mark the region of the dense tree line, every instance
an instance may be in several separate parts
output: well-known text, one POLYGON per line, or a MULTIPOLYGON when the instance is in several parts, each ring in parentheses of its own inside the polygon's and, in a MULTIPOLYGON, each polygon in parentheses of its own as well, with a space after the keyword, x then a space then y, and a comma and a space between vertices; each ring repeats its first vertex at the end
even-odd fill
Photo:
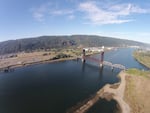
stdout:
POLYGON ((130 46, 134 45, 141 46, 145 46, 146 44, 134 41, 118 39, 114 38, 98 36, 90 35, 73 35, 71 36, 44 36, 32 38, 21 39, 15 40, 11 40, 3 42, 0 42, 0 54, 14 53, 23 51, 28 52, 30 52, 36 50, 45 50, 55 48, 75 47, 82 46, 104 46, 124 46, 128 45, 130 46))

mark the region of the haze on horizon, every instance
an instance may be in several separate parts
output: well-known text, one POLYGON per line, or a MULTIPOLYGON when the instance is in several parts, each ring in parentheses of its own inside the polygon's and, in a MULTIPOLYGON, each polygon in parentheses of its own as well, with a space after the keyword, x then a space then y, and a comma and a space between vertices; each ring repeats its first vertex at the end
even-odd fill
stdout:
POLYGON ((125 0, 127 1, 119 0, 102 0, 104 1, 96 0, 61 0, 63 1, 57 0, 27 0, 0 0, 0 18, 1 16, 0 23, 0 41, 23 38, 33 37, 45 35, 65 35, 84 34, 93 35, 106 36, 125 39, 133 40, 143 42, 150 43, 150 31, 149 27, 150 13, 150 1, 148 0, 143 1, 139 0, 125 0))

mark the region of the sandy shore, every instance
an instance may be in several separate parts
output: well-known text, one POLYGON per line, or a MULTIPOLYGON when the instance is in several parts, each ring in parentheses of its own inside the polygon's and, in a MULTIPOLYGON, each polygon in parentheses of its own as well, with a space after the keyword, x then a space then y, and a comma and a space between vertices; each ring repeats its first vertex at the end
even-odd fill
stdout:
POLYGON ((107 85, 103 88, 103 92, 99 91, 98 94, 99 94, 101 98, 105 98, 105 99, 109 100, 113 99, 116 100, 119 105, 120 109, 121 109, 122 113, 130 113, 130 108, 128 104, 124 101, 124 95, 126 84, 126 79, 125 81, 126 73, 122 71, 119 75, 120 79, 121 79, 119 87, 115 89, 111 88, 111 85, 107 84, 109 85, 107 85))
POLYGON ((130 113, 130 108, 128 104, 124 101, 124 95, 126 84, 126 79, 125 81, 126 74, 124 71, 120 72, 119 76, 120 78, 120 82, 118 86, 118 83, 113 85, 108 84, 106 85, 101 89, 92 97, 85 103, 84 101, 83 105, 76 107, 72 108, 72 111, 71 109, 66 113, 85 113, 98 101, 102 98, 104 98, 108 100, 112 100, 110 99, 116 100, 119 106, 119 108, 121 111, 121 113, 130 113), (76 108, 78 109, 73 109, 76 108))
POLYGON ((108 100, 108 101, 113 99, 114 101, 115 99, 119 106, 118 107, 121 113, 150 113, 150 109, 149 104, 150 106, 150 100, 149 96, 150 92, 150 73, 146 72, 146 73, 144 76, 141 71, 137 72, 140 74, 130 74, 126 72, 122 71, 119 75, 120 79, 120 82, 112 85, 108 84, 106 85, 101 89, 94 95, 85 101, 80 103, 80 105, 75 106, 70 109, 71 110, 66 113, 86 113, 91 107, 95 105, 95 103, 99 101, 102 98, 104 98, 108 100))

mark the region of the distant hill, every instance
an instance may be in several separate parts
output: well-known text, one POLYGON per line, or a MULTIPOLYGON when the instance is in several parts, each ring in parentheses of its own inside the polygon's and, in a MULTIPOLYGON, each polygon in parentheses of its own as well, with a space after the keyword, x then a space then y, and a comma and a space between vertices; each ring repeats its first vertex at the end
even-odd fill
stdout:
POLYGON ((76 47, 83 46, 81 47, 94 46, 120 46, 118 47, 125 46, 145 46, 149 45, 144 43, 128 40, 119 39, 113 38, 100 36, 90 35, 73 35, 71 36, 43 36, 32 38, 20 39, 16 40, 12 40, 1 42, 0 43, 0 54, 14 53, 24 51, 30 51, 44 49, 59 48, 72 47, 76 47))

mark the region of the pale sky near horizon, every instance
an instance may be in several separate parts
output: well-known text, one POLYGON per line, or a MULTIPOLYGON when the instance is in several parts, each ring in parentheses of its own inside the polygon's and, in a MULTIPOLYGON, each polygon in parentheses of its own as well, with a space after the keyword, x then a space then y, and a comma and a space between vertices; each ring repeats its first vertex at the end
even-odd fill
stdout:
POLYGON ((45 35, 70 35, 81 34, 96 35, 113 37, 126 39, 150 43, 150 4, 150 0, 143 0, 145 1, 139 0, 0 0, 0 41, 32 37, 40 36, 45 35))

